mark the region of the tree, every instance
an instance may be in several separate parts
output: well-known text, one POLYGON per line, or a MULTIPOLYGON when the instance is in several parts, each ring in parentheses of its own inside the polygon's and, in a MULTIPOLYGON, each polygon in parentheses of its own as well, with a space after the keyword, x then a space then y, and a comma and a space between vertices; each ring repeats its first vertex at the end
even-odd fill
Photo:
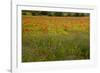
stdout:
POLYGON ((55 12, 54 15, 57 16, 63 16, 63 13, 61 12, 55 12))
POLYGON ((22 15, 28 15, 24 12, 22 12, 22 15))
POLYGON ((49 13, 46 11, 42 11, 41 10, 40 15, 47 15, 49 13))

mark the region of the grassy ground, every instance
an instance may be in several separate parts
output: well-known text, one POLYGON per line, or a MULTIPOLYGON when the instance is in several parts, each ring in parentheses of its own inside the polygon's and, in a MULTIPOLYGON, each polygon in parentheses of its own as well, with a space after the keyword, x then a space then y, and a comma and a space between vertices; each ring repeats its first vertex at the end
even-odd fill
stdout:
POLYGON ((89 43, 90 45, 89 38, 89 17, 61 17, 39 16, 24 16, 23 14, 22 19, 22 62, 30 62, 45 61, 68 60, 76 60, 89 59, 90 57, 90 48, 89 43))

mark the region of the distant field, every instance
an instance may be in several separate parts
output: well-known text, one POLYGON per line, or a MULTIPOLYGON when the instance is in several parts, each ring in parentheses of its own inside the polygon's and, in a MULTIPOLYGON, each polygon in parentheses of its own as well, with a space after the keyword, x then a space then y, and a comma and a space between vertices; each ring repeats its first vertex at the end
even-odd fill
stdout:
POLYGON ((90 40, 89 35, 90 37, 89 30, 90 30, 89 25, 89 20, 90 20, 88 16, 80 17, 68 17, 50 16, 31 16, 23 15, 22 18, 22 62, 31 62, 46 61, 50 61, 67 60, 76 60, 89 59, 90 57, 90 40))

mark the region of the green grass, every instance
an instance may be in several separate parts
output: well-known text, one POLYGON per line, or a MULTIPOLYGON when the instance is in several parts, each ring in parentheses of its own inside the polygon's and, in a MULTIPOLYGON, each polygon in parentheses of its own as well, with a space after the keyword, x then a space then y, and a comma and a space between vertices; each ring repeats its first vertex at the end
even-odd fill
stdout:
POLYGON ((22 62, 31 62, 48 61, 52 61, 69 60, 78 60, 89 59, 90 57, 90 43, 89 36, 90 38, 89 32, 89 28, 86 27, 86 30, 81 29, 79 26, 72 27, 72 29, 69 28, 66 30, 61 27, 61 29, 53 30, 51 33, 52 28, 46 33, 42 32, 44 31, 38 30, 41 26, 35 27, 34 27, 30 24, 31 25, 27 25, 27 28, 23 23, 23 29, 25 28, 31 29, 34 31, 27 32, 23 32, 22 35, 22 62))
POLYGON ((74 60, 85 59, 89 59, 89 35, 86 33, 79 32, 77 33, 72 33, 66 36, 67 35, 48 35, 50 34, 46 35, 37 35, 27 34, 25 35, 24 33, 23 40, 24 38, 23 42, 23 46, 22 53, 23 57, 22 61, 25 62, 41 61, 47 61, 62 60, 74 60))

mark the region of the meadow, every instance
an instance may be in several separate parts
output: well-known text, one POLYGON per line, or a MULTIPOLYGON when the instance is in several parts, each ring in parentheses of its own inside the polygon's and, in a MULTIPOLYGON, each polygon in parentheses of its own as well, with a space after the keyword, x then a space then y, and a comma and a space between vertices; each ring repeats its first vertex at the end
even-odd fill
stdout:
POLYGON ((49 61, 53 61, 70 60, 81 60, 90 59, 90 38, 89 29, 90 31, 89 24, 89 16, 75 17, 77 16, 48 16, 44 15, 40 16, 22 15, 22 62, 32 62, 49 61))

